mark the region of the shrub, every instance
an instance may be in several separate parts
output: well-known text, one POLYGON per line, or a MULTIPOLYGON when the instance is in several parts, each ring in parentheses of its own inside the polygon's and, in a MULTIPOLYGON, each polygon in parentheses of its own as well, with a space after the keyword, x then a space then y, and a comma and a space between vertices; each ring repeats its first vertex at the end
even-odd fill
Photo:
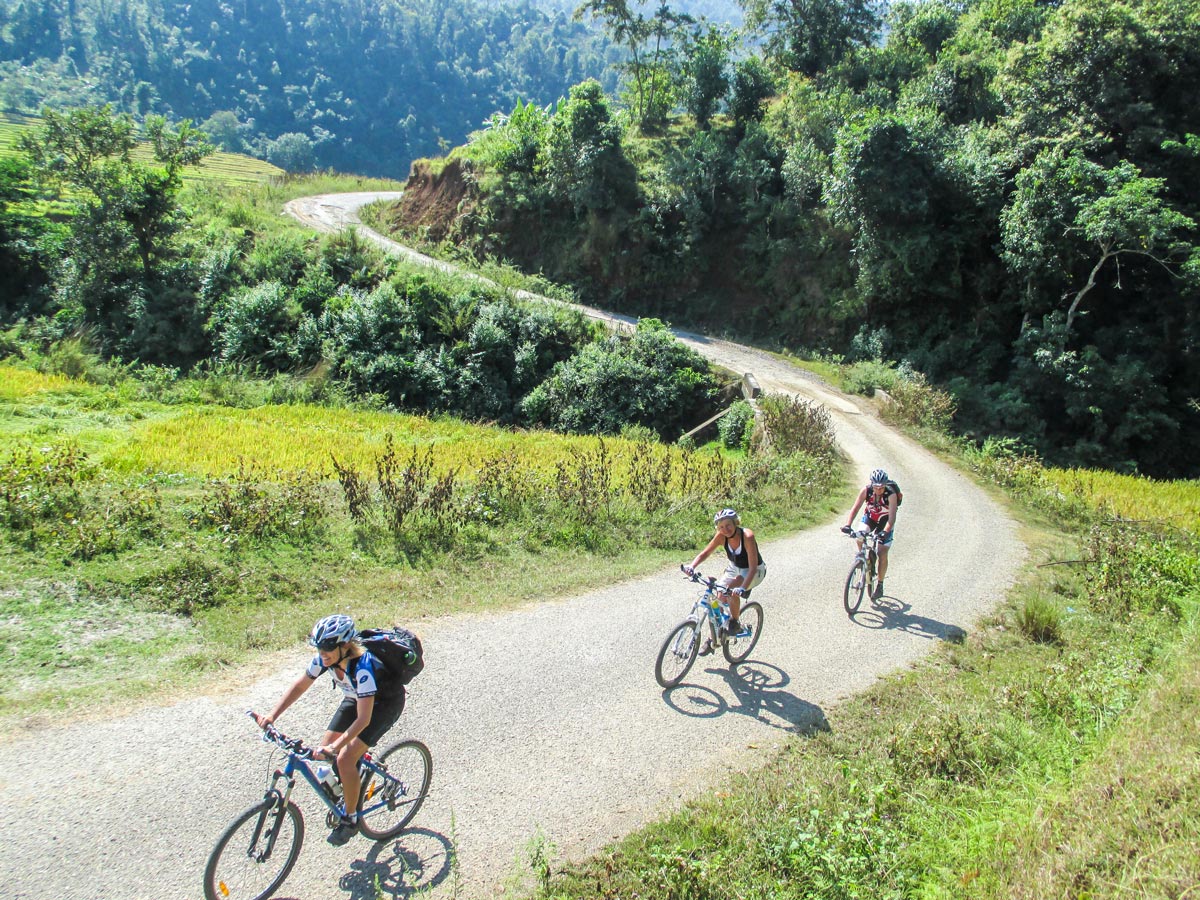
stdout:
POLYGON ((651 428, 664 438, 673 438, 683 430, 688 413, 710 401, 715 390, 715 381, 702 357, 678 342, 662 322, 649 318, 640 320, 632 338, 615 335, 604 341, 587 345, 574 356, 556 366, 549 377, 523 400, 521 410, 530 422, 565 432, 587 434, 617 434, 630 422, 651 428))
POLYGON ((823 405, 807 399, 776 394, 767 394, 759 402, 763 418, 763 429, 772 449, 781 454, 802 453, 822 459, 832 458, 836 450, 835 439, 831 415, 823 405))
POLYGON ((78 447, 64 445, 48 448, 18 447, 10 451, 8 457, 0 466, 0 500, 4 524, 15 531, 30 531, 39 523, 50 521, 59 522, 79 516, 84 505, 82 485, 95 477, 96 469, 78 447))
POLYGON ((1017 615, 1017 624, 1023 634, 1036 643, 1049 644, 1061 644, 1061 614, 1056 604, 1041 594, 1036 594, 1026 598, 1017 615))
POLYGON ((754 409, 746 400, 738 400, 733 403, 717 423, 718 431, 722 444, 729 449, 747 449, 749 445, 754 423, 754 409))
POLYGON ((293 472, 277 471, 269 478, 243 460, 239 460, 238 472, 230 478, 210 480, 202 505, 204 519, 233 541, 245 537, 257 539, 273 536, 308 537, 323 518, 325 512, 319 489, 320 475, 302 470, 293 472))
POLYGON ((900 378, 896 370, 884 362, 877 360, 858 361, 844 371, 845 389, 850 392, 872 397, 878 388, 891 392, 900 378))
POLYGON ((929 385, 924 375, 917 371, 895 381, 890 390, 890 395, 894 403, 884 409, 884 416, 890 420, 933 429, 942 432, 948 431, 956 410, 955 402, 949 394, 929 385))

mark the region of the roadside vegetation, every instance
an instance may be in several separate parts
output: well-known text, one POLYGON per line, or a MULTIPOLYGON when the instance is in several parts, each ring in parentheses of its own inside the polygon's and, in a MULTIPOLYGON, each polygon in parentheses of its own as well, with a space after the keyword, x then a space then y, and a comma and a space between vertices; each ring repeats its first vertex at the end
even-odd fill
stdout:
POLYGON ((713 507, 733 503, 774 531, 799 528, 844 504, 846 491, 827 418, 821 409, 781 400, 766 415, 784 438, 751 454, 743 437, 700 447, 663 444, 648 428, 631 425, 612 437, 515 430, 353 405, 336 391, 315 390, 310 382, 214 374, 181 377, 158 369, 125 371, 77 349, 58 348, 0 368, 0 643, 14 673, 0 691, 0 717, 23 718, 54 710, 80 712, 99 701, 144 702, 154 690, 168 693, 302 639, 312 619, 332 608, 352 610, 362 622, 418 621, 424 616, 504 607, 612 581, 677 561, 707 536, 713 507))
POLYGON ((503 259, 573 288, 581 301, 763 346, 835 353, 851 361, 902 359, 955 399, 958 427, 971 435, 1017 437, 1055 465, 1193 479, 1198 473, 1196 455, 1177 452, 1200 439, 1200 374, 1193 351, 1197 332, 1200 117, 1178 98, 1200 91, 1200 5, 1194 0, 913 0, 885 3, 868 0, 746 0, 746 32, 735 34, 677 15, 668 3, 655 8, 596 1, 580 8, 630 54, 618 63, 623 90, 615 96, 593 81, 579 84, 553 109, 524 101, 499 111, 449 155, 460 176, 433 176, 443 161, 414 163, 414 185, 444 188, 456 202, 412 208, 395 218, 408 239, 427 237, 486 258, 503 259), (444 212, 435 222, 419 214, 433 207, 444 212))
POLYGON ((1014 897, 1183 898, 1200 885, 1200 715, 1200 489, 1195 482, 1156 482, 1095 472, 1051 470, 1011 441, 955 450, 962 464, 1009 496, 1023 522, 1032 557, 1024 575, 996 610, 959 643, 944 643, 926 660, 826 712, 828 729, 793 739, 765 768, 734 777, 707 796, 577 865, 551 866, 544 846, 531 856, 521 895, 540 900, 726 898, 1010 898, 1014 897))

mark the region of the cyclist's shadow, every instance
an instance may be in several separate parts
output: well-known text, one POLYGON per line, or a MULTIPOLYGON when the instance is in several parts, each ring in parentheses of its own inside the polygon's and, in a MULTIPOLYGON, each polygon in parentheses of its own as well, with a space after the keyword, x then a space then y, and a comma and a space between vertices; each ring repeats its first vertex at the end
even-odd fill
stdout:
POLYGON ((891 596, 885 595, 878 599, 872 600, 870 608, 863 608, 850 617, 854 622, 864 628, 886 630, 901 631, 921 637, 946 641, 952 643, 960 643, 966 638, 966 632, 958 626, 911 613, 912 605, 891 596))
POLYGON ((349 869, 339 880, 339 888, 348 892, 351 900, 378 900, 382 898, 407 898, 426 892, 444 882, 452 874, 454 851, 450 840, 440 833, 427 828, 409 828, 393 839, 374 844, 364 858, 353 861, 349 869))
POLYGON ((728 667, 711 667, 705 670, 722 676, 733 695, 733 702, 728 701, 721 693, 699 685, 686 683, 663 692, 666 703, 686 716, 713 718, 730 713, 747 716, 776 728, 803 735, 830 730, 822 708, 784 689, 790 682, 790 676, 783 670, 769 663, 751 660, 728 667))

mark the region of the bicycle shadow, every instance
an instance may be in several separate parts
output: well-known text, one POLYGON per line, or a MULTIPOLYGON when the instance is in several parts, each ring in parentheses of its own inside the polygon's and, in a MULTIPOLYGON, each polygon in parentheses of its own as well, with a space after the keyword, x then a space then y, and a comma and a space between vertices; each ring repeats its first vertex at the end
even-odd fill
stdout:
POLYGON ((802 735, 809 735, 829 729, 823 709, 784 689, 792 681, 785 671, 769 663, 750 660, 729 667, 713 666, 703 670, 721 676, 732 693, 733 701, 728 700, 719 692, 697 684, 685 683, 663 691, 664 701, 679 713, 697 718, 715 718, 728 714, 744 715, 775 728, 802 735))
POLYGON ((900 631, 929 639, 936 639, 959 644, 966 638, 966 631, 958 626, 911 613, 912 605, 885 594, 882 598, 870 600, 871 608, 862 608, 849 617, 859 626, 870 629, 900 631))
POLYGON ((427 892, 443 883, 453 872, 454 849, 450 840, 439 832, 424 828, 411 828, 392 840, 374 844, 364 858, 350 862, 349 870, 339 878, 339 888, 348 893, 351 900, 378 900, 382 898, 407 898, 427 892))

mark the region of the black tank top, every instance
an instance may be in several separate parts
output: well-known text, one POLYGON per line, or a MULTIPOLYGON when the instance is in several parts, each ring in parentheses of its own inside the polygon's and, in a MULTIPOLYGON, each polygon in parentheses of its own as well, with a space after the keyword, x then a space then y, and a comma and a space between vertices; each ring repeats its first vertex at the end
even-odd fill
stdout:
MULTIPOLYGON (((738 533, 740 537, 740 547, 736 554, 730 548, 728 538, 724 542, 724 549, 731 564, 738 568, 744 569, 749 568, 748 554, 745 540, 744 529, 739 528, 738 533)), ((759 566, 765 565, 765 561, 760 552, 758 562, 759 566)))

